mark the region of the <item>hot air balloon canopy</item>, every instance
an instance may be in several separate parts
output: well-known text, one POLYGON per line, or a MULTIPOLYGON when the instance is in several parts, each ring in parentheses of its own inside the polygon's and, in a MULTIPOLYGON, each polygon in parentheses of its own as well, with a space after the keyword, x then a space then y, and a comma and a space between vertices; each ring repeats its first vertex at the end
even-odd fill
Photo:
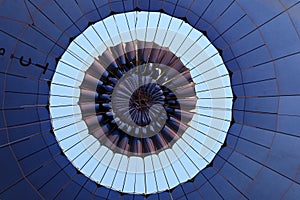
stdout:
POLYGON ((1 96, 0 141, 1 170, 0 175, 0 199, 234 199, 296 199, 300 194, 299 164, 300 154, 298 148, 300 144, 298 123, 300 114, 298 103, 299 97, 299 65, 300 35, 299 20, 300 2, 279 0, 269 1, 226 0, 172 1, 167 0, 143 1, 132 0, 116 1, 77 0, 73 1, 0 1, 1 18, 0 28, 0 92, 1 96))

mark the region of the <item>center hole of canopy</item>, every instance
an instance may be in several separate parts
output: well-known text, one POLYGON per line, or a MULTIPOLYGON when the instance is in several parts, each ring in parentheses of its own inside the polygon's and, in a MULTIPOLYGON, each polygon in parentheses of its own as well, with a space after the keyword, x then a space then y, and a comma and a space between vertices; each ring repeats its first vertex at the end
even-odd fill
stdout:
POLYGON ((151 120, 151 111, 150 109, 152 105, 157 104, 161 104, 162 106, 164 98, 163 93, 159 85, 152 83, 144 85, 143 85, 134 91, 130 99, 129 104, 129 109, 130 115, 132 119, 137 125, 141 126, 145 126, 150 124, 151 120))

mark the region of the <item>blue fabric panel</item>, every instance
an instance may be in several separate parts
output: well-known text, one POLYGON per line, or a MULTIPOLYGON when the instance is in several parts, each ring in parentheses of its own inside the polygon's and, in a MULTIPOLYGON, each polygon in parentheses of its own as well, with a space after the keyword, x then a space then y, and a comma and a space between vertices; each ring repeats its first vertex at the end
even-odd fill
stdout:
MULTIPOLYGON (((238 98, 235 100, 233 108, 236 110, 240 110, 240 111, 244 110, 245 104, 245 98, 239 97, 241 98, 238 98)), ((239 119, 238 121, 240 121, 239 119)))
MULTIPOLYGON (((230 128, 228 132, 229 133, 232 135, 237 136, 238 137, 241 133, 241 131, 243 127, 241 124, 234 123, 230 128)), ((234 147, 233 145, 232 147, 234 147)))
POLYGON ((227 143, 220 151, 220 153, 221 154, 217 155, 227 160, 230 156, 232 154, 233 150, 232 148, 228 148, 227 145, 227 143))
POLYGON ((176 8, 175 11, 174 15, 178 16, 179 17, 185 17, 189 11, 188 10, 191 6, 192 4, 193 6, 194 2, 193 0, 179 0, 176 8))
POLYGON ((51 154, 50 154, 48 149, 46 148, 25 158, 21 160, 20 159, 20 163, 25 174, 27 174, 36 170, 41 167, 45 164, 51 160, 51 154))
POLYGON ((29 107, 34 107, 37 102, 37 94, 33 94, 15 93, 7 93, 5 96, 6 102, 5 100, 4 106, 7 108, 14 109, 12 108, 18 109, 16 108, 23 109, 24 109, 26 105, 29 107))
MULTIPOLYGON (((0 130, 0 146, 5 145, 9 142, 8 141, 6 130, 2 129, 4 130, 0 130)), ((1 116, 0 119, 1 121, 1 116)))
POLYGON ((1 170, 2 170, 6 173, 0 173, 0 180, 6 180, 4 181, 0 181, 0 189, 3 190, 15 183, 19 180, 23 178, 16 161, 8 145, 7 147, 1 147, 0 150, 0 156, 2 160, 5 160, 5 162, 1 162, 1 170))
MULTIPOLYGON (((9 65, 9 63, 11 59, 10 57, 15 48, 15 38, 11 36, 4 33, 5 32, 0 32, 1 45, 0 48, 2 48, 0 56, 0 63, 1 61, 0 72, 2 72, 0 75, 5 75, 2 73, 6 72, 7 69, 9 65), (5 41, 4 39, 5 37, 5 41), (3 50, 4 49, 6 50, 3 50)), ((1 23, 1 30, 3 27, 3 30, 7 30, 5 29, 4 29, 3 24, 7 24, 5 22, 3 23, 1 23)), ((19 24, 15 24, 16 26, 19 24)), ((1 80, 3 80, 2 78, 1 80)))
POLYGON ((158 194, 150 194, 147 198, 147 200, 158 200, 159 199, 158 194))
POLYGON ((89 20, 87 21, 93 22, 98 21, 99 17, 99 16, 96 9, 95 4, 94 5, 93 0, 76 0, 78 6, 82 13, 84 13, 86 18, 89 20))
MULTIPOLYGON (((1 15, 3 16, 7 16, 7 17, 12 19, 16 19, 16 21, 21 21, 30 23, 31 21, 32 23, 30 15, 27 11, 26 13, 26 3, 24 2, 13 3, 13 4, 9 2, 1 2, 1 15), (12 10, 17 11, 24 11, 22 12, 18 12, 17 14, 13 12, 11 12, 12 10)), ((12 26, 11 28, 13 28, 12 26)), ((7 28, 6 30, 8 30, 7 28)), ((1 25, 2 27, 2 24, 1 25)))
POLYGON ((124 2, 123 0, 124 3, 125 11, 131 11, 135 9, 137 7, 136 2, 135 0, 127 0, 124 2))
POLYGON ((287 192, 284 196, 285 199, 293 200, 297 200, 300 195, 300 185, 298 184, 293 184, 292 186, 287 192))
POLYGON ((99 187, 98 187, 95 194, 100 197, 104 198, 108 198, 107 197, 109 193, 109 189, 105 187, 101 186, 99 187))
POLYGON ((28 124, 39 121, 39 117, 37 113, 37 109, 23 109, 21 110, 5 110, 4 113, 6 118, 7 126, 14 126, 19 125, 28 124), (29 119, 28 116, 31 116, 29 119))
POLYGON ((163 5, 162 0, 158 0, 156 1, 152 1, 150 2, 150 6, 149 11, 157 11, 161 9, 162 9, 163 5))
POLYGON ((236 3, 232 3, 229 8, 223 13, 222 17, 218 18, 213 24, 213 25, 217 30, 220 34, 220 36, 222 35, 236 23, 245 15, 244 11, 242 11, 236 3))
POLYGON ((145 200, 146 199, 145 196, 139 194, 135 194, 134 196, 134 200, 145 200))
POLYGON ((196 187, 195 183, 193 182, 187 181, 189 182, 185 182, 187 183, 182 184, 182 188, 185 194, 191 193, 191 192, 195 191, 196 187))
POLYGON ((234 72, 231 77, 231 85, 234 86, 243 84, 243 79, 242 75, 240 71, 236 72, 234 72))
POLYGON ((207 20, 207 22, 211 24, 215 22, 215 21, 218 17, 222 16, 222 15, 228 7, 232 5, 233 0, 224 0, 222 1, 212 1, 212 2, 205 12, 202 17, 206 20, 207 20))
POLYGON ((273 113, 277 113, 278 111, 279 98, 277 97, 261 97, 257 98, 245 98, 245 110, 253 112, 264 112, 273 113))
POLYGON ((261 46, 256 46, 256 47, 252 49, 253 48, 248 49, 248 51, 243 54, 239 54, 236 59, 239 64, 240 68, 251 67, 257 65, 259 65, 268 61, 271 60, 271 56, 269 54, 268 49, 264 46, 263 46, 259 45, 261 46))
MULTIPOLYGON (((178 198, 178 200, 188 200, 188 196, 189 196, 190 198, 194 197, 195 198, 197 197, 194 195, 194 192, 192 194, 190 193, 189 195, 183 196, 182 197, 178 198), (191 194, 191 195, 190 194, 191 194)), ((198 198, 199 198, 199 195, 198 195, 198 198)), ((195 192, 196 193, 196 192, 195 192)))
POLYGON ((78 184, 81 185, 87 181, 88 179, 89 178, 82 174, 76 174, 74 178, 73 176, 73 181, 78 184))
POLYGON ((257 128, 250 126, 244 125, 241 132, 240 136, 245 139, 254 143, 264 146, 268 148, 271 148, 273 139, 275 132, 267 130, 257 128))
POLYGON ((122 194, 122 199, 127 200, 134 200, 134 195, 132 194, 124 194, 123 196, 122 194))
POLYGON ((38 90, 38 82, 34 80, 27 79, 22 77, 12 76, 8 76, 10 77, 6 79, 6 92, 12 92, 29 93, 36 93, 38 90))
POLYGON ((297 0, 287 0, 282 2, 281 2, 285 8, 287 8, 294 5, 295 4, 300 2, 297 0))
POLYGON ((207 180, 203 175, 201 172, 194 178, 194 184, 197 189, 198 189, 207 182, 207 180))
POLYGON ((220 195, 221 193, 222 198, 227 199, 238 199, 241 195, 241 193, 234 188, 230 183, 229 181, 219 174, 218 174, 212 178, 210 182, 218 192, 220 195))
POLYGON ((178 185, 180 186, 174 188, 171 193, 172 197, 175 199, 181 198, 185 194, 183 190, 182 185, 178 185))
POLYGON ((206 167, 208 168, 203 169, 201 172, 204 177, 209 180, 211 178, 216 174, 219 172, 215 171, 217 170, 211 167, 206 167))
POLYGON ((300 108, 299 104, 300 100, 300 96, 282 96, 280 97, 279 108, 279 114, 288 115, 296 115, 300 116, 300 108))
POLYGON ((81 189, 77 197, 77 199, 93 199, 93 194, 85 189, 81 189))
POLYGON ((176 6, 176 2, 174 1, 169 2, 171 1, 164 1, 163 5, 163 9, 166 14, 173 15, 173 13, 175 12, 176 6))
POLYGON ((205 199, 211 199, 218 200, 223 198, 216 192, 216 191, 212 186, 211 184, 207 182, 206 184, 201 187, 201 189, 197 190, 201 193, 201 197, 203 197, 205 199))
POLYGON ((259 48, 260 46, 264 45, 264 42, 262 38, 261 37, 260 32, 256 30, 246 35, 248 36, 245 37, 237 38, 238 40, 232 43, 230 46, 232 50, 233 51, 238 53, 238 54, 234 56, 238 57, 242 57, 245 53, 247 57, 248 56, 247 53, 253 49, 259 48))
POLYGON ((69 34, 71 38, 72 37, 80 33, 80 29, 79 31, 77 27, 76 29, 73 25, 73 23, 70 18, 68 18, 64 12, 58 5, 58 4, 53 1, 45 3, 38 1, 34 0, 36 1, 31 1, 34 6, 40 8, 40 9, 44 15, 46 15, 52 22, 53 23, 61 29, 63 30, 67 27, 69 27, 73 26, 73 27, 68 29, 67 34, 69 34))
MULTIPOLYGON (((233 44, 241 39, 242 39, 247 36, 255 29, 255 26, 249 17, 244 17, 240 20, 233 26, 222 35, 227 42, 227 43, 232 44, 233 44)), ((260 40, 260 38, 255 38, 255 40, 260 40)), ((235 52, 238 53, 239 53, 239 51, 235 52)), ((246 48, 248 47, 243 47, 246 48)))
POLYGON ((238 123, 244 123, 245 113, 242 111, 238 110, 234 110, 233 113, 233 120, 238 123))
POLYGON ((245 96, 244 90, 244 86, 242 85, 235 85, 237 86, 232 86, 233 93, 238 97, 242 97, 245 96))
POLYGON ((264 39, 267 46, 268 46, 271 53, 274 58, 276 58, 288 55, 297 52, 299 52, 299 48, 300 44, 299 36, 295 30, 294 26, 290 20, 289 15, 284 13, 277 17, 276 18, 265 25, 261 27, 262 34, 264 35, 264 39), (277 27, 280 26, 280 28, 277 27))
POLYGON ((290 185, 290 181, 286 178, 277 174, 277 173, 266 168, 264 168, 259 175, 254 181, 247 193, 248 198, 253 199, 257 199, 259 198, 264 199, 268 198, 275 199, 279 197, 280 198, 288 188, 290 185))
MULTIPOLYGON (((299 0, 297 3, 293 2, 293 5, 290 6, 294 6, 287 11, 289 13, 291 21, 292 21, 295 27, 297 33, 300 34, 300 25, 298 20, 296 19, 298 19, 298 15, 300 7, 299 0)), ((292 1, 293 0, 289 0, 287 1, 292 1)), ((288 2, 286 1, 285 1, 286 4, 288 2)))
POLYGON ((188 194, 187 193, 187 198, 184 198, 188 200, 191 199, 200 199, 203 197, 201 196, 199 191, 195 191, 193 192, 192 192, 188 194))
POLYGON ((47 146, 58 146, 57 142, 53 134, 54 133, 49 132, 50 130, 49 128, 48 131, 43 131, 43 134, 42 135, 47 146))
POLYGON ((120 13, 124 12, 124 5, 122 1, 113 1, 115 2, 110 2, 111 9, 113 12, 120 13))
POLYGON ((77 184, 73 182, 68 183, 64 188, 62 188, 61 192, 57 195, 57 199, 74 199, 76 198, 78 193, 79 193, 81 189, 80 185, 77 184))
POLYGON ((280 59, 275 62, 276 70, 276 76, 278 81, 279 89, 281 95, 300 94, 300 86, 299 88, 300 81, 299 77, 300 71, 300 66, 299 68, 300 60, 300 54, 296 54, 296 55, 291 56, 280 59))
POLYGON ((60 8, 60 9, 64 11, 68 17, 69 18, 74 22, 78 20, 82 15, 83 14, 79 8, 76 2, 76 1, 69 2, 67 1, 58 1, 57 3, 60 8))
MULTIPOLYGON (((107 4, 109 3, 103 5, 102 2, 100 7, 98 7, 98 5, 97 6, 98 12, 101 18, 99 19, 103 19, 107 17, 108 17, 111 12, 110 4, 107 4)), ((101 2, 99 1, 93 1, 97 4, 99 3, 97 2, 101 2)))
POLYGON ((228 162, 236 168, 247 176, 253 179, 254 179, 257 174, 261 168, 263 166, 249 158, 248 157, 236 152, 234 152, 229 159, 228 162))
POLYGON ((151 4, 150 1, 151 0, 145 0, 143 1, 136 1, 137 3, 137 7, 143 10, 148 10, 150 6, 149 4, 151 4))
POLYGON ((272 130, 276 130, 276 122, 277 116, 274 114, 265 114, 259 113, 245 112, 245 118, 244 120, 245 124, 261 128, 266 129, 272 130))
POLYGON ((5 192, 0 195, 0 198, 3 199, 18 199, 20 198, 20 194, 22 194, 22 198, 27 199, 41 199, 41 195, 40 197, 38 194, 30 185, 26 180, 22 180, 22 181, 18 183, 5 192))
POLYGON ((251 82, 260 81, 268 79, 275 78, 276 76, 275 72, 274 65, 273 63, 268 63, 266 64, 260 65, 256 67, 252 67, 242 70, 242 75, 244 83, 251 82))
POLYGON ((244 155, 260 163, 262 163, 266 158, 268 154, 269 149, 260 145, 258 145, 254 143, 241 139, 239 139, 236 147, 235 150, 236 151, 239 153, 244 155))
POLYGON ((224 175, 227 179, 227 181, 228 181, 236 187, 241 191, 244 191, 250 183, 251 181, 251 179, 240 171, 233 166, 227 163, 226 163, 222 169, 221 168, 220 173, 224 175))
POLYGON ((232 72, 236 72, 236 71, 240 70, 240 67, 237 61, 233 59, 234 55, 231 49, 232 48, 226 48, 226 49, 222 51, 222 55, 224 63, 227 67, 228 71, 232 72))
POLYGON ((300 117, 298 116, 293 116, 279 115, 278 118, 278 131, 285 133, 291 134, 296 136, 300 136, 300 132, 299 125, 300 117))
POLYGON ((279 1, 271 1, 249 0, 243 1, 245 0, 238 0, 239 5, 243 8, 255 23, 257 26, 261 25, 267 21, 271 19, 283 11, 283 8, 279 1))
POLYGON ((192 7, 191 6, 191 11, 192 11, 198 15, 200 17, 204 14, 213 1, 214 0, 208 0, 210 1, 204 0, 198 0, 200 1, 195 1, 192 7))
POLYGON ((96 190, 97 186, 95 182, 89 179, 85 184, 84 187, 85 188, 91 193, 92 193, 96 190))
POLYGON ((158 194, 160 200, 162 199, 167 200, 171 200, 172 198, 170 193, 168 192, 162 192, 158 194))
POLYGON ((247 96, 273 96, 278 94, 277 83, 275 79, 270 79, 272 80, 267 80, 259 82, 256 82, 244 84, 246 95, 247 96))
MULTIPOLYGON (((32 173, 28 176, 28 178, 33 185, 37 188, 39 188, 43 186, 49 180, 53 177, 57 175, 61 169, 56 163, 56 162, 51 161, 53 162, 49 162, 42 167, 32 173)), ((64 178, 67 179, 67 177, 64 178)))
POLYGON ((68 165, 64 168, 63 169, 64 173, 70 178, 74 177, 75 176, 77 172, 72 164, 68 161, 68 165))
POLYGON ((10 141, 13 142, 20 140, 25 139, 33 135, 35 135, 39 134, 39 124, 26 124, 26 125, 19 127, 12 127, 7 130, 9 138, 10 141))
POLYGON ((276 134, 276 136, 274 140, 273 145, 270 151, 270 154, 267 161, 267 166, 284 175, 292 179, 296 178, 297 177, 297 173, 299 170, 299 163, 300 151, 299 153, 300 138, 296 138, 292 136, 285 136, 281 134, 276 134))
POLYGON ((65 185, 70 181, 63 171, 61 171, 52 178, 39 190, 41 193, 42 194, 48 198, 54 198, 59 191, 60 193, 60 191, 63 187, 65 185))
POLYGON ((231 147, 235 147, 235 145, 236 145, 238 141, 238 137, 237 137, 233 135, 229 135, 228 133, 226 140, 227 145, 231 147))

